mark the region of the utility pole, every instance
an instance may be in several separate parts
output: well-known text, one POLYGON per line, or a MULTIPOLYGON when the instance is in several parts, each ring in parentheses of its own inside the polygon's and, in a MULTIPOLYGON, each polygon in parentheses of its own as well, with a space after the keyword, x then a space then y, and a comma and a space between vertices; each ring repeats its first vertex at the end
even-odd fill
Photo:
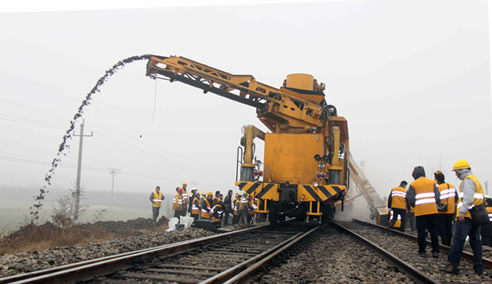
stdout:
POLYGON ((120 171, 119 169, 113 168, 108 168, 108 172, 112 175, 112 182, 111 191, 112 195, 114 191, 114 181, 115 175, 119 173, 120 171))
POLYGON ((91 131, 91 135, 85 135, 84 137, 84 125, 85 121, 83 120, 80 126, 80 134, 78 135, 74 134, 74 136, 80 136, 79 143, 78 163, 77 170, 76 187, 75 191, 74 222, 76 225, 78 222, 79 215, 80 199, 80 190, 81 172, 82 156, 83 142, 83 138, 86 137, 92 137, 93 133, 91 131))

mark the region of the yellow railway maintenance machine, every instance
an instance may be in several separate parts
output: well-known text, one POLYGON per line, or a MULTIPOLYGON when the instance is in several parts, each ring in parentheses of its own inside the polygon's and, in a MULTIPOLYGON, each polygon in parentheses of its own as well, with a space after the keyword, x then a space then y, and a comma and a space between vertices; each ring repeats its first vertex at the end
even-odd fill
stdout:
POLYGON ((318 221, 332 219, 336 205, 340 204, 343 211, 343 203, 348 184, 349 137, 346 118, 337 115, 336 107, 326 104, 324 92, 325 85, 317 82, 311 74, 290 74, 279 89, 259 82, 251 75, 234 75, 182 57, 173 56, 169 57, 151 56, 147 65, 147 76, 156 79, 168 79, 172 82, 177 81, 202 89, 204 93, 210 92, 256 108, 258 118, 272 133, 265 133, 253 126, 244 126, 244 135, 241 139, 241 164, 240 177, 236 184, 242 191, 250 195, 258 201, 257 213, 267 213, 271 223, 283 222, 287 216, 299 219, 317 218, 318 221), (263 172, 260 164, 254 157, 254 138, 265 140, 263 172))

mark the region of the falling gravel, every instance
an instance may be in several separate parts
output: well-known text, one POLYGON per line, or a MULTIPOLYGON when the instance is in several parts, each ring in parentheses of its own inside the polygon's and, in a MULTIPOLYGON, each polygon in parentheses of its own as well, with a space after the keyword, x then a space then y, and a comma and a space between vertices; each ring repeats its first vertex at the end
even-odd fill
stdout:
POLYGON ((63 156, 66 156, 66 150, 70 148, 69 141, 73 138, 76 123, 82 118, 85 108, 90 104, 94 94, 100 92, 100 89, 108 79, 108 78, 112 76, 120 69, 126 65, 133 62, 150 59, 151 55, 131 56, 118 62, 105 72, 105 73, 102 77, 98 79, 95 85, 86 96, 79 107, 78 110, 71 121, 68 129, 62 139, 62 142, 59 146, 57 154, 51 163, 51 167, 44 179, 45 183, 40 190, 38 195, 34 195, 34 204, 30 207, 31 223, 39 219, 39 212, 43 204, 43 200, 48 192, 48 187, 51 186, 51 181, 55 173, 56 169, 61 161, 63 156))

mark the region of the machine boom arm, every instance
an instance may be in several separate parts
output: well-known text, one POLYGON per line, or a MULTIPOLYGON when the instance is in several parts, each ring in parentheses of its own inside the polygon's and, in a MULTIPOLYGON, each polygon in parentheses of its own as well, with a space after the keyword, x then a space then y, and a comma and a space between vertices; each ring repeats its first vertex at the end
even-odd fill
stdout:
POLYGON ((234 75, 212 67, 181 57, 174 56, 170 57, 152 56, 147 64, 147 76, 153 78, 168 79, 172 82, 176 80, 195 87, 202 89, 204 93, 211 92, 235 101, 255 107, 260 120, 273 132, 286 132, 305 131, 305 129, 320 128, 325 125, 326 117, 326 105, 323 94, 318 104, 301 98, 300 94, 288 88, 278 89, 257 81, 252 75, 234 75))

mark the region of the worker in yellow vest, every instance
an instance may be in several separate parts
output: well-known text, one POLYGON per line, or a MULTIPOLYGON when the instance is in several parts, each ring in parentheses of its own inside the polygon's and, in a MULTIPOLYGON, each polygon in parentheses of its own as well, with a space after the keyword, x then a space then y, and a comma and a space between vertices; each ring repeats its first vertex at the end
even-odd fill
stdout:
POLYGON ((408 208, 406 196, 407 191, 406 187, 408 183, 405 181, 401 181, 399 186, 392 189, 389 195, 388 200, 388 208, 391 208, 392 212, 393 212, 391 220, 389 224, 390 228, 394 226, 398 219, 400 222, 399 230, 405 233, 405 220, 407 208, 408 208))
POLYGON ((453 169, 456 175, 461 181, 459 188, 459 198, 457 207, 456 220, 452 245, 448 255, 448 264, 444 271, 455 274, 459 273, 459 266, 463 249, 467 236, 469 237, 469 242, 473 252, 473 267, 476 274, 482 275, 484 270, 482 262, 482 244, 480 238, 480 231, 481 225, 472 223, 472 217, 469 211, 472 208, 479 205, 483 206, 484 200, 484 194, 482 186, 477 177, 472 173, 470 164, 464 160, 460 160, 454 163, 453 169))
POLYGON ((174 198, 172 209, 175 211, 174 217, 178 218, 178 223, 180 223, 180 218, 182 214, 184 205, 184 200, 182 195, 183 191, 182 188, 177 188, 176 190, 177 192, 174 198))
POLYGON ((439 170, 434 173, 435 180, 438 185, 438 188, 440 192, 440 202, 438 205, 438 232, 441 239, 442 244, 447 246, 451 246, 452 234, 452 222, 454 217, 456 206, 456 202, 458 198, 454 185, 445 182, 445 175, 439 170))
POLYGON ((417 226, 418 244, 419 249, 418 250, 419 256, 425 257, 426 253, 426 231, 430 232, 432 248, 432 257, 439 258, 439 251, 437 215, 437 205, 440 200, 440 194, 437 186, 434 180, 429 179, 425 177, 425 171, 422 166, 418 166, 413 169, 412 175, 415 180, 411 183, 407 192, 407 198, 410 205, 415 207, 415 213, 417 226))
POLYGON ((236 193, 235 197, 232 202, 233 214, 232 224, 234 225, 239 223, 239 208, 240 194, 238 193, 236 193))
POLYGON ((182 197, 184 202, 182 208, 181 216, 186 216, 187 209, 189 201, 188 199, 190 198, 187 191, 187 183, 188 182, 184 181, 181 188, 182 190, 182 197))
POLYGON ((162 201, 164 200, 164 197, 160 191, 160 186, 156 186, 155 191, 152 192, 150 196, 150 200, 152 205, 152 220, 155 222, 157 222, 157 220, 159 213, 162 201))

